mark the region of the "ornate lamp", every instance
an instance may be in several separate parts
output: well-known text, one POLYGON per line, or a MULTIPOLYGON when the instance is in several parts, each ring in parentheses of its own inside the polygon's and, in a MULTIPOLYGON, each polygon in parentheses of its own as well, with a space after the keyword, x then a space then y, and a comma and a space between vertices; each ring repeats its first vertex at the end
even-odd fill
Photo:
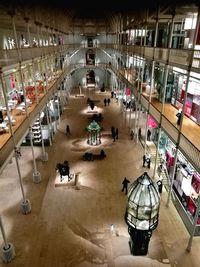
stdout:
POLYGON ((98 123, 94 120, 89 124, 89 126, 87 128, 88 134, 88 138, 87 143, 91 145, 99 145, 101 142, 101 136, 100 134, 101 128, 98 123))
POLYGON ((156 228, 158 224, 159 211, 160 203, 160 196, 157 184, 152 181, 147 172, 143 172, 145 173, 136 180, 136 181, 131 184, 128 193, 128 199, 125 216, 125 220, 128 225, 128 230, 130 237, 129 246, 130 244, 131 253, 134 255, 146 255, 148 250, 148 245, 152 234, 152 230, 156 228))

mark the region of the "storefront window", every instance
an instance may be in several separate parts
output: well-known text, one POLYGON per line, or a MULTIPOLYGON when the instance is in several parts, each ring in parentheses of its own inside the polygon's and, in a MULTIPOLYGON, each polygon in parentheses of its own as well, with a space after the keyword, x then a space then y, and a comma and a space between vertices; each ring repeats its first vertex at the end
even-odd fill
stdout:
MULTIPOLYGON (((200 189, 200 175, 191 164, 180 151, 178 151, 174 177, 173 182, 173 190, 177 198, 181 204, 182 209, 185 210, 185 213, 181 213, 181 216, 187 216, 190 220, 192 224, 192 220, 193 221, 197 206, 197 200, 199 195, 200 189)), ((174 160, 176 149, 175 145, 168 137, 164 132, 161 132, 161 136, 159 146, 159 155, 161 158, 161 165, 158 166, 157 171, 160 178, 162 172, 163 174, 163 170, 167 170, 169 179, 172 181, 172 170, 174 169, 174 165, 175 161, 174 160)), ((200 225, 200 216, 197 221, 197 225, 200 225)))
POLYGON ((154 93, 157 99, 160 99, 158 100, 162 101, 164 93, 164 78, 165 70, 163 64, 156 63, 158 64, 155 65, 154 74, 154 93))
MULTIPOLYGON (((193 120, 198 123, 200 123, 200 84, 199 80, 193 77, 190 77, 188 84, 186 100, 185 105, 184 114, 193 120)), ((175 72, 174 75, 174 82, 172 96, 171 103, 177 107, 177 109, 182 108, 185 95, 187 76, 180 73, 175 72)))

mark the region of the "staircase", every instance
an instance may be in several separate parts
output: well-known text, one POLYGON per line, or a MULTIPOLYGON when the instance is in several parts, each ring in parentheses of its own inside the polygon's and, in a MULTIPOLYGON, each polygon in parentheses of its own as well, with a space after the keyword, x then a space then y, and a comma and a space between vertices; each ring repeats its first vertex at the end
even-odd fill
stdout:
MULTIPOLYGON (((157 161, 157 167, 156 176, 156 180, 162 180, 162 182, 168 192, 170 185, 170 180, 168 172, 166 167, 166 163, 164 161, 164 164, 162 158, 158 156, 157 161), (163 165, 162 166, 162 167, 159 166, 163 165)), ((156 152, 156 145, 152 142, 147 142, 147 150, 148 152, 151 156, 151 162, 153 166, 155 166, 156 152)))

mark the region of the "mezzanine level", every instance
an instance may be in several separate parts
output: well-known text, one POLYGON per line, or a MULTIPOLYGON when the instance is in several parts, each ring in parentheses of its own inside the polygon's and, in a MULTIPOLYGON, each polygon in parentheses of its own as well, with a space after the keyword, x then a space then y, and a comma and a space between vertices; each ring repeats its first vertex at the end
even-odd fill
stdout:
POLYGON ((176 49, 156 48, 143 46, 131 45, 123 46, 125 45, 109 44, 103 44, 99 43, 95 46, 91 48, 84 44, 76 43, 75 44, 61 45, 52 46, 30 47, 23 48, 17 49, 0 49, 0 67, 8 66, 15 63, 19 62, 19 52, 20 54, 20 61, 22 62, 30 59, 57 53, 62 53, 66 52, 71 49, 85 48, 94 49, 112 49, 118 51, 127 53, 131 55, 137 55, 148 59, 153 60, 181 68, 187 70, 190 65, 190 58, 193 57, 191 68, 191 71, 195 72, 200 73, 200 50, 176 49))

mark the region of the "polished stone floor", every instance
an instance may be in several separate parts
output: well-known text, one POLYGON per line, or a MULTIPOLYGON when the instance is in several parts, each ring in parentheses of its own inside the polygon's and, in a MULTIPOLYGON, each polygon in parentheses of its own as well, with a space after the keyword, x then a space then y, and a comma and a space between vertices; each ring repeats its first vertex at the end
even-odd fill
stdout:
MULTIPOLYGON (((153 232, 149 245, 148 255, 144 256, 132 256, 129 247, 129 236, 124 218, 127 196, 121 191, 122 181, 125 176, 132 182, 146 170, 151 175, 153 171, 142 167, 143 147, 130 138, 130 115, 122 110, 116 100, 112 99, 109 106, 104 106, 104 98, 110 97, 110 92, 100 93, 85 89, 84 93, 85 97, 76 97, 77 92, 73 89, 53 140, 53 145, 46 148, 49 158, 48 162, 41 162, 42 151, 41 147, 34 147, 37 167, 42 176, 42 181, 38 184, 33 183, 32 178, 33 166, 31 148, 22 146, 21 150, 22 156, 19 161, 25 197, 31 201, 32 209, 30 214, 22 215, 19 208, 22 200, 22 195, 15 160, 15 158, 0 175, 0 210, 7 238, 15 246, 16 256, 9 266, 14 267, 87 267, 91 266, 114 267, 158 267, 162 266, 181 267, 198 267, 200 263, 200 240, 197 236, 193 240, 193 247, 190 253, 186 252, 189 236, 186 229, 172 204, 167 209, 166 204, 167 194, 164 190, 161 196, 161 206, 158 226, 153 232), (97 146, 88 146, 87 141, 87 134, 86 129, 91 115, 88 111, 87 102, 87 97, 96 100, 96 110, 103 115, 101 144, 97 146), (65 160, 69 161, 71 173, 79 173, 79 183, 75 186, 74 179, 59 186, 55 186, 58 178, 58 174, 55 169, 56 164, 65 160), (103 148, 107 155, 105 160, 83 161, 82 156, 86 151, 97 153, 103 148), (118 127, 119 131, 119 139, 114 142, 111 137, 111 126, 118 127), (67 124, 70 124, 71 135, 66 136, 65 129, 67 124)), ((1 261, 0 266, 8 266, 1 261)), ((1 234, 0 243, 3 243, 1 234)))

